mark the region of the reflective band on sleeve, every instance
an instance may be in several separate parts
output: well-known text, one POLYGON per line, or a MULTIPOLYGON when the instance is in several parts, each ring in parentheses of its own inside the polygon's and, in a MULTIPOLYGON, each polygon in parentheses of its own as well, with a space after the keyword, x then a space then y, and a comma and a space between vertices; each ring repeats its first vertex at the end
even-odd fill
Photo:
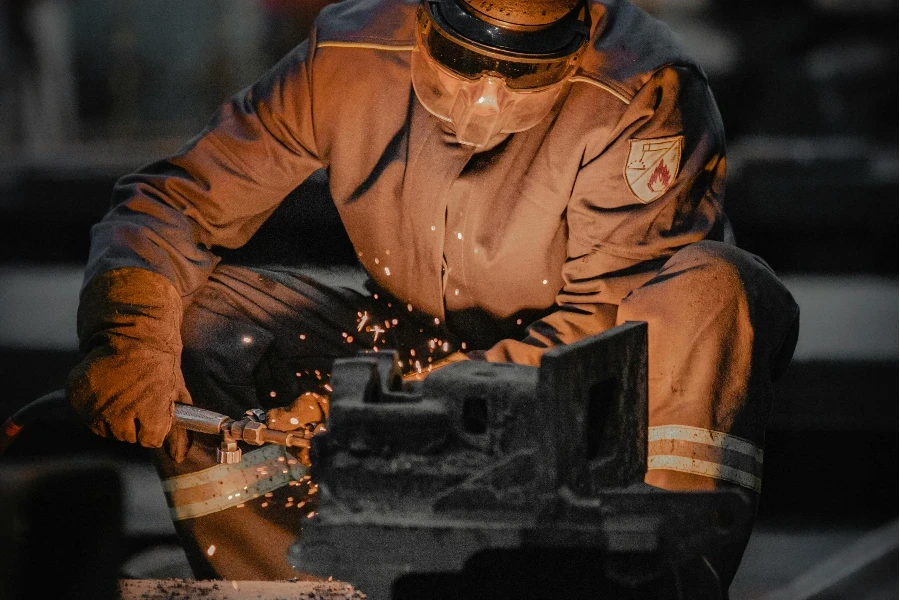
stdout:
POLYGON ((199 517, 231 508, 300 479, 306 475, 307 469, 281 446, 271 445, 245 453, 240 463, 219 465, 195 472, 167 479, 161 482, 170 507, 171 518, 175 521, 199 517))
POLYGON ((665 455, 655 455, 648 458, 648 470, 658 469, 679 471, 728 481, 752 489, 757 492, 761 492, 761 479, 744 471, 721 464, 679 456, 665 455))
POLYGON ((758 463, 763 463, 763 452, 753 443, 746 439, 716 431, 695 427, 679 425, 651 426, 648 431, 648 442, 663 440, 677 440, 693 442, 717 447, 747 455, 756 459, 758 463))
POLYGON ((728 481, 759 492, 761 488, 763 453, 754 443, 743 438, 724 433, 696 427, 676 425, 650 427, 648 433, 648 470, 661 469, 680 471, 728 481))

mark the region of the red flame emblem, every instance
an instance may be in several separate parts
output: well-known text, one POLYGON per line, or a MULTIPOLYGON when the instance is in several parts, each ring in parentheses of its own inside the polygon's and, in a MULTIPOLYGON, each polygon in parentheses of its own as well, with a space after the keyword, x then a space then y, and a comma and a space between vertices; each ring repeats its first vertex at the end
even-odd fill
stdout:
POLYGON ((648 189, 654 192, 668 187, 671 180, 671 174, 664 161, 660 161, 657 165, 647 183, 648 189), (657 184, 661 184, 658 187, 657 184))

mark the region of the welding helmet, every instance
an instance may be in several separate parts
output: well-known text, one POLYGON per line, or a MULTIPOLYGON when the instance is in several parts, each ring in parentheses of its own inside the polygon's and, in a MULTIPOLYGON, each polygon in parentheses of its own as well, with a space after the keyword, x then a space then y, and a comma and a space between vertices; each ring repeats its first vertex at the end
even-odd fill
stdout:
POLYGON ((555 103, 567 78, 576 70, 590 34, 590 16, 586 0, 423 0, 417 15, 417 43, 411 58, 412 83, 419 101, 432 114, 449 125, 460 143, 478 148, 486 146, 497 135, 523 131, 535 125, 547 115, 555 103))

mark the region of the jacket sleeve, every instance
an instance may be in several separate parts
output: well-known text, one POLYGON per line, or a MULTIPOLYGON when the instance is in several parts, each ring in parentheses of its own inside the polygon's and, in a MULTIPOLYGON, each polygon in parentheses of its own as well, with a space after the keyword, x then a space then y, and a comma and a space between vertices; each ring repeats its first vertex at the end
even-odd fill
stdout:
POLYGON ((705 80, 694 68, 668 66, 654 73, 628 105, 608 139, 596 140, 596 148, 588 147, 568 204, 566 216, 568 228, 567 257, 562 273, 564 284, 557 297, 558 310, 530 325, 525 340, 503 340, 484 353, 487 360, 537 365, 543 352, 556 345, 568 344, 614 326, 617 306, 630 291, 646 283, 677 250, 696 241, 723 238, 725 219, 722 209, 725 173, 724 137, 720 116, 705 80))
POLYGON ((317 151, 312 120, 311 49, 315 44, 312 40, 297 47, 259 80, 220 107, 205 130, 174 155, 120 179, 114 188, 111 209, 91 231, 91 248, 85 282, 100 273, 124 267, 134 267, 154 271, 167 277, 183 297, 192 293, 204 283, 218 260, 211 250, 217 246, 233 248, 243 245, 271 214, 287 194, 325 163, 317 151))

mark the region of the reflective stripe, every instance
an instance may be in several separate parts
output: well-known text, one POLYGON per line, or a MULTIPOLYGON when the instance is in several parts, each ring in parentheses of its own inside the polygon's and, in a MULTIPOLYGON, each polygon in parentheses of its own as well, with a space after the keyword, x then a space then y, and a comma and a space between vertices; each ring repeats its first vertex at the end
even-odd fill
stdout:
POLYGON ((329 47, 352 48, 357 48, 381 50, 396 51, 411 51, 416 47, 412 45, 397 45, 381 44, 361 42, 322 41, 315 46, 318 48, 329 47))
POLYGON ((571 76, 568 80, 572 82, 581 82, 593 85, 609 93, 625 104, 630 105, 631 100, 611 87, 587 76, 571 76))
POLYGON ((721 464, 681 456, 665 455, 648 456, 648 470, 671 470, 700 475, 732 482, 759 492, 761 491, 761 478, 746 472, 721 464))
POLYGON ((219 465, 195 472, 163 480, 162 484, 169 504, 171 517, 175 521, 199 517, 231 508, 303 478, 308 470, 281 446, 270 445, 245 453, 240 463, 219 465))
POLYGON ((763 452, 753 443, 746 439, 716 431, 695 427, 679 425, 651 426, 648 431, 648 442, 663 440, 678 440, 698 443, 717 447, 736 452, 752 457, 761 464, 763 460, 763 452))

